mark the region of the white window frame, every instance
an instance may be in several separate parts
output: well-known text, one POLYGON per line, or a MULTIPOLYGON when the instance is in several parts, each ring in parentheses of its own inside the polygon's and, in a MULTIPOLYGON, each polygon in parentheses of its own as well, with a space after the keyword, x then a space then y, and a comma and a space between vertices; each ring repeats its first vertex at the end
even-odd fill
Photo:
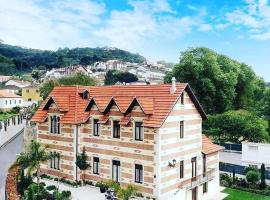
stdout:
POLYGON ((119 137, 114 137, 114 121, 118 121, 118 123, 120 123, 120 120, 118 119, 115 119, 111 120, 111 127, 112 137, 113 139, 117 139, 117 140, 121 139, 121 125, 119 124, 119 137))
POLYGON ((99 175, 100 173, 100 158, 96 156, 93 156, 93 174, 95 175, 99 175), (97 164, 98 162, 97 167, 97 173, 95 173, 95 162, 96 164, 95 159, 96 157, 98 160, 97 164))
POLYGON ((179 123, 179 137, 180 139, 184 139, 185 137, 185 121, 183 120, 182 119, 179 123), (183 135, 182 133, 183 137, 181 137, 181 136, 181 122, 183 122, 183 135))
POLYGON ((93 118, 92 121, 92 135, 96 137, 99 137, 100 135, 100 130, 101 124, 97 123, 98 125, 98 135, 95 135, 95 127, 94 129, 95 125, 95 122, 94 124, 95 120, 99 121, 98 120, 97 118, 93 118))
POLYGON ((49 132, 50 134, 59 135, 61 134, 61 128, 60 119, 60 115, 49 115, 49 121, 48 119, 49 123, 49 132), (53 116, 54 117, 57 119, 59 118, 58 124, 59 122, 59 128, 56 123, 56 130, 58 130, 58 132, 56 132, 52 131, 52 125, 53 125, 51 121, 53 116))
POLYGON ((133 126, 133 139, 137 142, 143 142, 144 140, 144 127, 142 126, 141 125, 142 129, 142 140, 140 140, 136 139, 136 123, 143 123, 140 121, 134 121, 133 126))
POLYGON ((144 170, 144 166, 142 164, 136 163, 134 165, 133 175, 133 179, 134 183, 139 184, 144 184, 144 173, 145 175, 144 170), (142 180, 141 182, 136 182, 136 165, 141 165, 142 167, 142 178, 141 176, 142 180))
POLYGON ((113 174, 114 175, 113 169, 114 171, 113 165, 114 167, 113 161, 118 161, 120 162, 119 169, 118 173, 119 171, 118 178, 119 182, 118 180, 119 184, 121 181, 121 161, 119 160, 113 159, 115 160, 112 160, 111 167, 111 179, 115 181, 114 178, 113 174))

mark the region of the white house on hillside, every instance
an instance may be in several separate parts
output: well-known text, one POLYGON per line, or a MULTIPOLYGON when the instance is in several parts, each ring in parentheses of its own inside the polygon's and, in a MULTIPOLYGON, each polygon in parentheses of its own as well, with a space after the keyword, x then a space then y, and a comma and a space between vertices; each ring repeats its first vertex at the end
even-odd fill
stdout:
POLYGON ((16 86, 20 88, 23 88, 31 85, 31 82, 27 81, 24 81, 12 79, 12 80, 7 81, 5 84, 5 86, 16 86))
POLYGON ((23 99, 22 97, 15 94, 7 90, 0 90, 0 109, 7 110, 13 109, 12 108, 17 106, 22 107, 23 105, 23 99))
POLYGON ((260 168, 261 164, 265 164, 266 169, 269 170, 270 170, 270 156, 269 158, 270 150, 270 144, 259 143, 243 142, 242 145, 242 165, 245 166, 249 166, 253 167, 260 168))

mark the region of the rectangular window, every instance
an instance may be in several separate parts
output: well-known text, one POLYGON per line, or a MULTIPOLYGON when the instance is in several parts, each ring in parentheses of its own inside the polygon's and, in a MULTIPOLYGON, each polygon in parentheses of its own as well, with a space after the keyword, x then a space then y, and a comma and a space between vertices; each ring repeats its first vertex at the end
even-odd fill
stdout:
POLYGON ((135 164, 135 182, 137 183, 141 183, 142 185, 143 181, 143 166, 138 164, 135 164))
POLYGON ((184 161, 180 161, 180 179, 184 178, 184 161))
POLYGON ((143 141, 143 129, 142 122, 135 122, 135 140, 139 141, 143 141))
POLYGON ((93 160, 93 174, 99 174, 99 158, 98 157, 94 157, 93 160))
POLYGON ((120 138, 120 126, 119 121, 113 121, 113 138, 120 138))
POLYGON ((10 100, 10 104, 12 104, 12 100, 10 100))
POLYGON ((5 102, 6 106, 8 103, 8 101, 6 99, 5 102))
POLYGON ((51 116, 50 119, 50 133, 55 134, 60 134, 60 117, 56 116, 51 116))
POLYGON ((14 100, 15 105, 16 104, 16 100, 14 100))
POLYGON ((194 157, 191 159, 192 169, 192 178, 196 177, 197 175, 197 164, 196 157, 194 157))
POLYGON ((183 106, 184 104, 184 100, 185 96, 184 91, 181 95, 181 97, 180 101, 183 106))
POLYGON ((21 104, 21 100, 19 100, 19 104, 21 104))
POLYGON ((100 128, 100 124, 97 122, 100 120, 97 119, 93 119, 93 135, 95 136, 99 136, 100 128))
POLYGON ((58 170, 60 169, 60 154, 55 152, 50 152, 50 168, 58 170))
POLYGON ((29 93, 29 89, 28 90, 27 88, 26 93, 29 93))
POLYGON ((120 182, 120 161, 114 160, 113 159, 112 166, 112 180, 116 182, 120 182))
POLYGON ((203 193, 207 193, 208 191, 208 183, 207 182, 203 184, 203 193))
POLYGON ((203 154, 203 177, 207 176, 206 175, 206 156, 207 155, 203 154))
POLYGON ((184 121, 180 121, 180 138, 184 138, 184 121))

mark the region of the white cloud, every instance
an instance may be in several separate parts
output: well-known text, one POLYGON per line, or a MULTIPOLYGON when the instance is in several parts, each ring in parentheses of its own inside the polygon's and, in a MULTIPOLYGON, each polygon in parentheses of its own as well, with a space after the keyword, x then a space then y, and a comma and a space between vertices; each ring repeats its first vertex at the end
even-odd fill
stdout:
POLYGON ((110 16, 105 22, 103 27, 95 30, 93 33, 100 41, 106 41, 106 45, 133 50, 139 46, 147 44, 149 41, 164 40, 173 40, 186 34, 197 28, 200 31, 206 31, 212 29, 209 24, 204 23, 203 19, 206 15, 205 9, 202 9, 197 16, 184 16, 180 17, 174 15, 174 11, 167 6, 163 5, 164 1, 160 4, 161 1, 129 1, 130 5, 134 8, 131 10, 117 11, 113 11, 110 16), (164 16, 163 12, 169 13, 164 16))
POLYGON ((209 24, 203 24, 199 25, 199 28, 197 28, 201 31, 208 31, 212 30, 212 26, 209 24))
POLYGON ((227 23, 222 23, 224 24, 220 23, 218 24, 216 24, 215 27, 217 29, 224 29, 228 27, 230 25, 227 23))
POLYGON ((89 45, 89 38, 81 31, 82 27, 86 33, 91 32, 95 24, 99 23, 101 14, 105 12, 105 8, 103 4, 93 2, 85 0, 76 1, 76 0, 43 1, 37 0, 0 0, 0 38, 7 43, 13 44, 17 44, 34 48, 51 49, 55 49, 61 46, 67 46, 89 45))
POLYGON ((171 7, 167 0, 151 0, 147 1, 137 0, 128 0, 131 8, 124 10, 114 10, 108 11, 104 3, 100 0, 97 1, 91 0, 0 0, 0 39, 7 43, 42 49, 56 49, 59 47, 94 46, 113 46, 135 51, 154 41, 166 40, 171 41, 191 32, 192 30, 205 31, 211 30, 212 26, 203 20, 207 15, 206 9, 202 8, 195 16, 182 16, 171 7))
POLYGON ((270 8, 269 1, 267 0, 246 0, 246 5, 231 12, 226 14, 227 19, 229 24, 246 27, 248 29, 250 36, 250 38, 260 40, 269 40, 270 38, 270 8))

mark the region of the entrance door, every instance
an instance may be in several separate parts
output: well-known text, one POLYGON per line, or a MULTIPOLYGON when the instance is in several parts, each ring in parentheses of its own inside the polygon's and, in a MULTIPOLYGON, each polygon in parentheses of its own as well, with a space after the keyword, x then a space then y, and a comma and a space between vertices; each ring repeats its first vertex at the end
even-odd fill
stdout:
POLYGON ((192 200, 197 200, 197 187, 196 187, 192 189, 192 200))

